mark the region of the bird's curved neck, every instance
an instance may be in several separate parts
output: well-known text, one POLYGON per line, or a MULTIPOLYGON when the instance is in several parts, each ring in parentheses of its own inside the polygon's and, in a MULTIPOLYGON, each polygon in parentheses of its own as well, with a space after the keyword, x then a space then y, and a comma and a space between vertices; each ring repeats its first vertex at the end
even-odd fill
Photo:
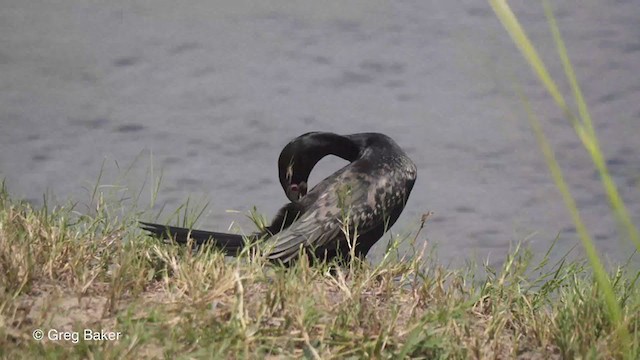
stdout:
POLYGON ((312 170, 321 159, 328 155, 334 155, 342 158, 350 162, 357 160, 361 153, 361 142, 355 141, 348 137, 326 132, 310 132, 302 135, 288 143, 281 153, 278 163, 279 165, 279 175, 281 184, 290 199, 296 199, 298 189, 291 189, 292 184, 297 187, 302 186, 306 189, 306 183, 312 170))
POLYGON ((314 165, 323 158, 328 155, 334 155, 351 162, 355 161, 359 157, 361 150, 361 145, 348 137, 332 133, 318 133, 306 139, 306 140, 299 155, 307 159, 310 165, 314 165))

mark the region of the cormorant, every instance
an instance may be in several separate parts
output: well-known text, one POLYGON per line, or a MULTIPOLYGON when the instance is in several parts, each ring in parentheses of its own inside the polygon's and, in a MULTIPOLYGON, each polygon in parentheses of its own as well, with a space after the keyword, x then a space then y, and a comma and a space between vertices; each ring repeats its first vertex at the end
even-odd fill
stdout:
MULTIPOLYGON (((310 132, 297 137, 284 147, 278 161, 280 182, 290 202, 281 208, 271 224, 262 231, 249 236, 247 241, 252 242, 267 236, 265 243, 269 259, 289 263, 297 258, 301 247, 318 258, 331 259, 338 257, 347 261, 350 256, 350 244, 356 236, 354 254, 363 258, 370 249, 395 222, 404 208, 416 179, 416 166, 401 148, 388 136, 378 133, 358 133, 344 136, 326 132, 310 132), (319 160, 330 154, 343 158, 351 163, 323 180, 307 193, 307 182, 310 173, 319 160)), ((160 238, 172 238, 179 243, 186 243, 189 237, 197 244, 210 243, 230 255, 236 254, 246 245, 242 235, 195 230, 150 223, 140 222, 143 229, 160 238)))

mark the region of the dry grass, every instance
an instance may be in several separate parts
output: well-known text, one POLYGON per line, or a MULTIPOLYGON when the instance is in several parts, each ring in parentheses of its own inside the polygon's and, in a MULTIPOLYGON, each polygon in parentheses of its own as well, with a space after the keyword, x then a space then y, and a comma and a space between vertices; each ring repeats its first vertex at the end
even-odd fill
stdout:
POLYGON ((503 268, 482 280, 474 279, 473 269, 445 270, 420 252, 403 259, 393 245, 378 266, 357 262, 348 267, 310 266, 302 261, 288 270, 268 263, 258 256, 245 256, 233 261, 207 247, 196 251, 158 242, 143 235, 135 225, 134 216, 112 216, 101 201, 94 216, 79 215, 67 207, 34 209, 27 203, 11 200, 4 190, 0 196, 0 355, 4 358, 36 357, 127 358, 292 358, 512 358, 535 359, 584 357, 607 358, 638 357, 640 299, 634 276, 620 269, 610 276, 633 343, 627 347, 631 353, 620 353, 614 325, 609 322, 604 303, 591 277, 580 263, 562 263, 544 268, 530 265, 531 254, 518 248, 509 256, 503 268), (84 341, 82 330, 121 332, 120 340, 84 341), (50 330, 79 332, 79 341, 46 339, 50 330), (35 328, 45 331, 45 340, 37 341, 31 337, 35 328))

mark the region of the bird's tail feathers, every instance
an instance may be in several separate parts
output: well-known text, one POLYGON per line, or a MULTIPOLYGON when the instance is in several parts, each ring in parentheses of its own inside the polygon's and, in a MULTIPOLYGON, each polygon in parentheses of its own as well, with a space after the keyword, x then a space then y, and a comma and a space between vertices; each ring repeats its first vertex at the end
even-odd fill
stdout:
MULTIPOLYGON (((246 243, 245 237, 241 235, 190 229, 186 228, 151 223, 143 222, 139 222, 142 229, 148 232, 154 237, 162 239, 172 239, 180 244, 187 244, 190 238, 195 245, 199 245, 210 244, 230 255, 239 253, 244 247, 246 243)), ((249 236, 248 240, 251 242, 257 241, 258 236, 254 234, 249 236)))

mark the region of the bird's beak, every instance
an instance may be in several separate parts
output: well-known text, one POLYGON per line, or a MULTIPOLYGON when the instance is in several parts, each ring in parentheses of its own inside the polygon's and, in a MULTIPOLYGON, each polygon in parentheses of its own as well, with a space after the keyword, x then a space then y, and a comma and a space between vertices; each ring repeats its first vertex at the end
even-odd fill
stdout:
POLYGON ((298 201, 307 194, 307 187, 306 182, 302 182, 299 184, 291 184, 287 190, 287 197, 288 197, 290 201, 298 201))
POLYGON ((300 187, 296 184, 292 184, 288 187, 287 192, 287 197, 288 197, 290 201, 298 201, 301 197, 300 191, 300 187))

